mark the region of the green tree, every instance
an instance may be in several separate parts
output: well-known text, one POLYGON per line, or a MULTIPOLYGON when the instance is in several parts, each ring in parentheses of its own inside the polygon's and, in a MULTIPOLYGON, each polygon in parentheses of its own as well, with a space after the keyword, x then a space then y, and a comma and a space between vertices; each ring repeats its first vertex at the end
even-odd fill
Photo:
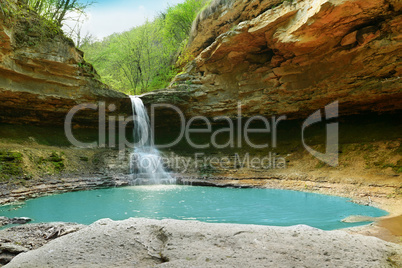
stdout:
POLYGON ((82 14, 87 7, 93 3, 93 2, 80 3, 78 0, 28 0, 27 4, 40 15, 45 18, 55 23, 59 26, 62 26, 63 21, 67 19, 67 15, 73 12, 76 14, 82 14))
POLYGON ((193 21, 206 2, 203 0, 186 0, 184 3, 169 7, 166 11, 162 13, 152 21, 148 21, 142 25, 120 34, 114 34, 105 38, 101 41, 83 43, 80 48, 85 52, 86 60, 93 64, 102 78, 102 81, 110 85, 111 87, 129 94, 139 94, 156 89, 166 87, 177 72, 175 68, 175 61, 180 52, 185 46, 193 21))
POLYGON ((176 42, 181 43, 184 39, 188 38, 191 27, 194 20, 197 14, 201 9, 204 5, 205 1, 199 0, 188 0, 183 3, 168 8, 166 12, 161 14, 163 15, 165 25, 164 30, 165 38, 173 38, 176 42))
POLYGON ((0 12, 1 10, 0 14, 4 16, 8 13, 10 8, 10 4, 9 4, 8 0, 1 0, 0 3, 0 12))

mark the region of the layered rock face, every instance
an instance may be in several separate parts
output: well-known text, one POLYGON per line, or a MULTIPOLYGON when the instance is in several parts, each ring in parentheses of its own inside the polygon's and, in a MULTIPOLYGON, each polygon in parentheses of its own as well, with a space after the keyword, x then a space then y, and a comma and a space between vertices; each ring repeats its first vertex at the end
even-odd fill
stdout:
MULTIPOLYGON (((240 100, 243 116, 285 114, 290 118, 304 118, 312 112, 335 100, 339 101, 342 114, 395 111, 402 107, 400 53, 402 46, 401 38, 402 18, 400 1, 392 0, 365 1, 361 0, 303 0, 286 1, 276 0, 250 1, 225 1, 215 0, 199 16, 195 22, 187 53, 197 57, 185 67, 185 73, 178 75, 171 85, 172 91, 160 91, 143 96, 144 103, 170 103, 179 106, 187 116, 203 115, 208 116, 228 115, 235 117, 240 100)), ((40 20, 36 15, 11 18, 0 12, 0 122, 13 123, 63 124, 66 113, 77 104, 104 101, 115 104, 118 112, 131 112, 129 99, 123 94, 111 90, 98 81, 95 70, 83 60, 83 54, 69 41, 58 34, 51 34, 52 28, 33 31, 32 25, 39 24, 40 20)), ((92 124, 98 119, 97 111, 87 110, 76 115, 75 120, 82 125, 92 124)), ((156 113, 166 122, 173 122, 176 114, 171 108, 156 108, 156 113)))
POLYGON ((188 116, 201 115, 210 116, 227 115, 232 116, 237 114, 238 101, 241 101, 243 116, 285 114, 290 118, 303 118, 312 112, 334 101, 339 100, 341 114, 356 114, 368 112, 385 112, 399 110, 402 106, 401 76, 402 22, 402 2, 392 0, 377 0, 373 1, 359 0, 296 0, 279 3, 272 1, 213 1, 215 6, 197 20, 194 27, 193 40, 187 51, 196 54, 201 51, 194 61, 186 66, 186 72, 176 77, 172 84, 173 89, 186 93, 186 101, 178 103, 188 116))
MULTIPOLYGON (((62 125, 66 114, 75 105, 83 103, 95 103, 102 101, 115 104, 117 109, 130 110, 130 103, 127 95, 111 90, 97 79, 97 75, 92 66, 84 61, 82 52, 75 48, 72 42, 59 33, 59 29, 48 25, 35 14, 20 9, 16 15, 4 14, 0 11, 0 122, 11 123, 28 123, 58 125, 62 125)), ((75 118, 77 122, 83 125, 92 124, 98 117, 95 110, 88 110, 79 113, 75 118)))

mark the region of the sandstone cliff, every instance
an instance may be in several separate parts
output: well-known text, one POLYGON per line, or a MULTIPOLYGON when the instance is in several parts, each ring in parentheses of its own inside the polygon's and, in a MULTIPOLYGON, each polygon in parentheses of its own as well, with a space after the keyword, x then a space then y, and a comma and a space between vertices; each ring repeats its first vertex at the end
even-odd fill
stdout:
MULTIPOLYGON (((100 100, 112 102, 120 109, 121 103, 129 104, 127 95, 111 90, 99 81, 96 72, 91 65, 84 61, 82 52, 76 49, 72 41, 65 37, 58 28, 51 25, 32 12, 28 12, 21 2, 14 2, 15 5, 10 7, 10 12, 6 13, 0 12, 0 122, 7 123, 27 123, 57 125, 62 125, 66 114, 71 108, 80 103, 95 103, 100 100)), ((91 124, 96 121, 97 115, 93 112, 82 112, 74 119, 82 125, 91 124)))
MULTIPOLYGON (((339 100, 342 114, 357 114, 367 112, 383 112, 399 110, 402 104, 400 55, 402 46, 401 37, 402 18, 400 1, 392 0, 365 1, 361 0, 305 0, 283 1, 279 0, 229 1, 215 0, 202 12, 194 23, 190 44, 185 53, 196 58, 185 67, 185 72, 177 76, 171 85, 171 91, 160 91, 142 96, 146 103, 172 103, 178 105, 187 116, 202 115, 211 116, 236 114, 238 101, 242 101, 242 111, 245 116, 260 114, 266 115, 285 114, 290 118, 301 118, 335 100, 339 100)), ((49 26, 40 27, 41 20, 33 14, 12 17, 0 12, 0 122, 17 123, 62 124, 66 113, 77 104, 102 100, 117 104, 117 110, 130 112, 129 101, 125 95, 111 90, 98 81, 96 71, 83 60, 83 55, 71 42, 49 26)), ((93 123, 97 117, 96 112, 79 113, 76 119, 83 125, 93 123)), ((165 118, 175 116, 170 109, 159 110, 158 114, 165 118)))
MULTIPOLYGON (((212 6, 201 14, 194 24, 192 41, 186 52, 197 57, 185 67, 185 72, 177 76, 170 87, 182 95, 176 102, 188 116, 201 115, 211 116, 224 115, 236 115, 238 100, 242 102, 243 113, 247 116, 259 114, 265 115, 286 114, 290 118, 301 118, 335 100, 339 100, 341 114, 356 114, 368 112, 383 112, 399 110, 402 106, 401 76, 402 22, 402 2, 393 0, 322 0, 318 1, 308 0, 280 1, 213 1, 212 6)), ((144 100, 158 100, 158 96, 166 96, 166 91, 144 96, 144 100)))

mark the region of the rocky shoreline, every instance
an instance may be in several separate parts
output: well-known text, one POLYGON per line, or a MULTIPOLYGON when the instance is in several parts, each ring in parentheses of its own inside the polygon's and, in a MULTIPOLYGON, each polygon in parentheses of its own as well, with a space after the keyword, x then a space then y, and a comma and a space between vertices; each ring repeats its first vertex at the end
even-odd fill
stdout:
POLYGON ((21 187, 13 189, 6 187, 0 190, 0 205, 4 205, 16 202, 21 202, 30 199, 48 195, 66 193, 66 192, 81 191, 114 187, 128 186, 130 181, 122 179, 119 177, 103 176, 93 177, 66 178, 56 179, 42 183, 37 183, 28 187, 21 187))
MULTIPOLYGON (((196 175, 181 175, 175 174, 178 184, 197 186, 227 187, 244 188, 272 188, 293 190, 309 192, 318 192, 324 194, 334 195, 351 198, 357 203, 368 205, 375 205, 386 210, 383 205, 382 198, 392 199, 394 203, 396 198, 390 198, 386 192, 377 193, 377 188, 385 188, 381 185, 370 185, 366 187, 355 188, 355 191, 351 192, 349 190, 341 191, 342 188, 350 189, 356 183, 333 182, 324 180, 320 181, 311 180, 304 176, 292 175, 277 175, 266 177, 246 177, 242 178, 236 177, 200 177, 196 175), (380 202, 372 202, 377 199, 380 202)), ((17 202, 48 195, 70 192, 90 190, 114 187, 121 187, 128 186, 132 184, 130 176, 123 174, 105 175, 64 178, 57 178, 43 182, 37 182, 31 185, 23 186, 12 186, 2 185, 0 189, 0 205, 5 205, 10 203, 17 202)), ((400 210, 395 210, 387 211, 393 214, 399 214, 400 210)), ((402 201, 402 198, 397 197, 397 202, 402 201)))

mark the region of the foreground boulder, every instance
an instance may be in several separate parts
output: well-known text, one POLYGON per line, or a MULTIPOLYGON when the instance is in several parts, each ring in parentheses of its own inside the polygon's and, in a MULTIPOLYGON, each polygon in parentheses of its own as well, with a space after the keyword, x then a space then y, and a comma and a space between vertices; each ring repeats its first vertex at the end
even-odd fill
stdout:
POLYGON ((343 231, 324 231, 307 226, 279 227, 248 225, 215 224, 190 221, 138 219, 130 219, 116 222, 109 219, 103 219, 75 233, 57 239, 36 250, 21 254, 5 267, 152 267, 156 266, 167 267, 212 267, 216 266, 225 267, 322 267, 326 266, 337 267, 393 267, 389 257, 401 252, 401 247, 376 238, 357 235, 351 235, 343 231))
MULTIPOLYGON (((8 263, 16 256, 21 253, 38 248, 49 242, 51 240, 64 235, 77 231, 82 228, 84 228, 84 225, 69 223, 43 223, 39 224, 28 224, 11 227, 0 231, 0 266, 8 263)), ((6 217, 0 217, 0 220, 6 217)))

